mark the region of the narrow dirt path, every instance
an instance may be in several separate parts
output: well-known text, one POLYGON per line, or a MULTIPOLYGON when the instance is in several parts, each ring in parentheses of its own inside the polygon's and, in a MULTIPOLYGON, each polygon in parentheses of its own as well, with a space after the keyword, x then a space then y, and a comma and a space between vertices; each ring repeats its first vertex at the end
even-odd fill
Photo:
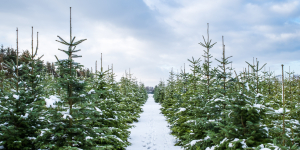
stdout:
POLYGON ((143 107, 144 112, 142 113, 140 119, 139 117, 139 122, 133 123, 136 127, 130 129, 131 133, 129 140, 129 141, 133 144, 125 149, 130 150, 181 150, 181 146, 174 146, 175 142, 175 140, 174 136, 170 135, 170 129, 166 126, 168 126, 168 124, 163 115, 164 114, 160 114, 160 110, 161 106, 157 103, 156 104, 153 98, 153 94, 148 94, 149 97, 147 101, 143 107))

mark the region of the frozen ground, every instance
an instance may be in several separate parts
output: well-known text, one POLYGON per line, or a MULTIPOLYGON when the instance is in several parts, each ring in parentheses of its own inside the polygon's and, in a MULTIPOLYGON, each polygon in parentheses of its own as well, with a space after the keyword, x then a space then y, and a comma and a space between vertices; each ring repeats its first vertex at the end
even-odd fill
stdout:
POLYGON ((163 115, 164 114, 160 114, 160 110, 161 106, 157 103, 155 103, 153 98, 153 94, 148 94, 149 97, 147 101, 143 107, 142 107, 144 111, 139 119, 139 122, 133 123, 136 127, 130 129, 131 133, 129 140, 129 141, 133 144, 125 149, 130 150, 180 150, 183 149, 179 146, 174 146, 176 140, 174 136, 170 135, 170 129, 166 126, 168 126, 168 124, 163 115))

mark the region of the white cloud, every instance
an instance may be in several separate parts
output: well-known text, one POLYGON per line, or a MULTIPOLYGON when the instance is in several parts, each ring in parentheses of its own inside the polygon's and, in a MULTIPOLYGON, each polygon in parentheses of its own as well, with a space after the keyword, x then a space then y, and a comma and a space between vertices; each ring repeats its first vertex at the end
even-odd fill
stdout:
POLYGON ((300 32, 296 32, 298 33, 288 33, 272 34, 267 34, 264 36, 270 39, 274 42, 285 42, 291 39, 293 39, 300 38, 300 32))
POLYGON ((299 1, 289 1, 287 2, 280 2, 279 4, 275 4, 270 7, 271 10, 277 13, 287 15, 293 13, 299 9, 299 1))

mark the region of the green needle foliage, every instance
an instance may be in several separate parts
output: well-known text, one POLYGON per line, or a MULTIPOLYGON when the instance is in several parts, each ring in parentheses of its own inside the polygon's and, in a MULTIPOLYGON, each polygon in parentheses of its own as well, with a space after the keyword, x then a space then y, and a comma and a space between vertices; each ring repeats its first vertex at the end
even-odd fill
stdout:
POLYGON ((20 56, 17 55, 18 51, 9 48, 5 49, 1 48, 0 63, 0 149, 16 150, 21 149, 35 150, 42 149, 76 149, 123 150, 130 144, 128 140, 130 133, 128 129, 132 127, 131 122, 138 121, 139 115, 142 111, 141 107, 146 101, 148 97, 145 87, 142 83, 137 83, 137 79, 130 76, 123 77, 120 81, 115 81, 115 76, 110 70, 94 73, 73 60, 78 57, 76 47, 87 39, 76 41, 70 29, 70 43, 58 36, 57 41, 68 46, 67 50, 58 49, 67 55, 67 59, 59 60, 56 56, 57 60, 55 66, 50 63, 44 65, 41 57, 37 58, 37 53, 38 47, 30 53, 26 51, 20 56))
POLYGON ((38 48, 38 46, 34 54, 32 48, 32 54, 24 58, 27 63, 23 63, 20 65, 15 64, 13 61, 10 62, 6 62, 6 66, 17 73, 13 73, 13 78, 9 78, 10 85, 12 85, 10 90, 3 90, 0 99, 1 104, 0 111, 1 111, 0 118, 1 123, 0 129, 1 133, 0 139, 1 143, 5 148, 10 149, 37 149, 36 145, 37 141, 38 133, 37 135, 38 130, 45 126, 45 123, 42 116, 43 110, 43 105, 45 105, 43 94, 44 91, 41 83, 43 79, 41 72, 37 69, 40 64, 40 57, 36 59, 36 55, 38 48), (22 71, 24 75, 19 75, 17 71, 22 71))
POLYGON ((274 72, 266 71, 262 71, 266 65, 259 66, 259 60, 252 64, 245 62, 248 68, 238 73, 229 66, 231 56, 225 56, 225 46, 223 41, 223 55, 220 59, 216 59, 219 64, 217 68, 213 68, 211 59, 210 50, 216 43, 212 44, 208 34, 208 40, 204 39, 204 43, 198 43, 207 49, 204 52, 204 61, 201 65, 200 59, 189 59, 191 71, 187 73, 175 74, 171 71, 169 79, 166 83, 162 82, 155 86, 154 95, 155 101, 162 105, 162 113, 166 116, 173 134, 177 139, 176 145, 182 146, 185 149, 193 150, 204 149, 227 150, 244 149, 299 149, 299 129, 300 125, 299 120, 299 90, 300 80, 298 76, 294 76, 292 71, 286 72, 289 76, 285 78, 274 76, 274 72))

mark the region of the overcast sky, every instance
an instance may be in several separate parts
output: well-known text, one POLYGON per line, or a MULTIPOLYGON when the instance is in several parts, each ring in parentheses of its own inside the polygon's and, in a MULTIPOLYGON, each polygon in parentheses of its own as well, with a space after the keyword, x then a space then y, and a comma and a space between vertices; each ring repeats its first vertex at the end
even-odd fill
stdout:
POLYGON ((267 63, 267 70, 275 71, 276 75, 280 73, 281 64, 284 64, 287 71, 289 66, 299 75, 300 71, 300 1, 296 0, 181 0, 90 0, 86 1, 80 0, 7 0, 1 1, 0 10, 0 42, 3 46, 16 48, 16 27, 19 29, 19 50, 31 49, 31 27, 34 27, 34 48, 36 44, 36 32, 39 32, 39 50, 38 55, 44 54, 44 61, 56 62, 55 55, 60 59, 68 58, 65 54, 57 49, 68 49, 65 45, 56 42, 58 35, 69 41, 69 11, 72 6, 72 31, 77 40, 82 39, 88 39, 76 47, 82 50, 78 54, 84 57, 75 59, 87 68, 95 67, 95 61, 98 60, 98 71, 100 67, 100 53, 103 53, 103 65, 105 70, 113 63, 115 72, 119 79, 129 67, 132 73, 147 86, 154 86, 162 79, 166 80, 172 67, 176 73, 184 64, 188 65, 187 59, 202 58, 204 48, 197 43, 203 42, 202 34, 207 39, 207 23, 209 23, 209 32, 212 43, 218 42, 210 51, 214 58, 220 59, 222 54, 222 36, 224 36, 224 42, 226 46, 226 56, 232 56, 233 66, 237 71, 241 71, 243 67, 247 67, 245 61, 252 62, 253 57, 258 58, 260 64, 267 63))

